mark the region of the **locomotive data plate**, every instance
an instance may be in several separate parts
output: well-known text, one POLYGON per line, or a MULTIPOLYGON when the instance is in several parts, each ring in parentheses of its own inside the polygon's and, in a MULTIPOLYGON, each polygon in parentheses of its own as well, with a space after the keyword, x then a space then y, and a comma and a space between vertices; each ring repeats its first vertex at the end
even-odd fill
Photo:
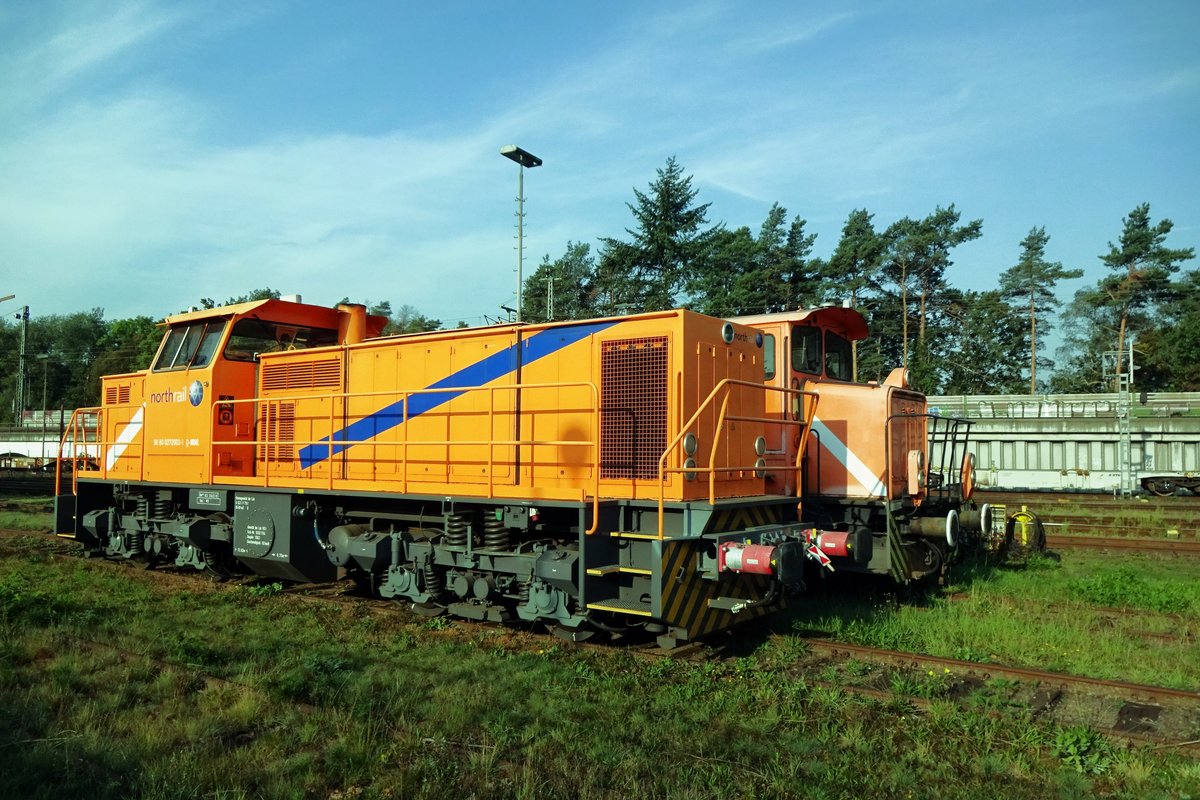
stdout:
POLYGON ((286 559, 287 553, 271 553, 275 542, 275 525, 271 513, 266 509, 259 506, 257 495, 235 495, 234 536, 234 552, 236 556, 250 558, 282 557, 286 559))
POLYGON ((191 489, 189 493, 189 499, 191 507, 197 507, 218 509, 223 511, 227 509, 226 490, 212 489, 191 489))

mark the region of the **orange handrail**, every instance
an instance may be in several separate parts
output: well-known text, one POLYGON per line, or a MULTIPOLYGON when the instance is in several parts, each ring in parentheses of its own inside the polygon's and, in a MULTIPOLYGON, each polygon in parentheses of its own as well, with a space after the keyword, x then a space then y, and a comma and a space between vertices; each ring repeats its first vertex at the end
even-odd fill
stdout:
MULTIPOLYGON (((668 473, 709 475, 709 504, 716 502, 716 473, 722 472, 757 470, 757 465, 745 466, 716 466, 717 451, 722 440, 721 435, 727 422, 738 421, 788 425, 803 428, 809 426, 815 414, 819 396, 813 391, 735 379, 723 379, 713 389, 665 449, 659 459, 658 468, 659 491, 657 501, 657 535, 660 540, 664 535, 665 513, 665 482, 668 473), (806 403, 800 419, 782 419, 728 414, 730 386, 741 386, 765 392, 777 392, 810 399, 812 403, 806 403), (717 421, 713 428, 715 433, 710 453, 709 467, 666 467, 666 460, 680 445, 687 434, 703 413, 711 407, 720 393, 722 400, 717 421)), ((802 443, 797 454, 796 462, 792 469, 799 471, 807 437, 802 437, 802 443)))
POLYGON ((80 461, 87 464, 89 443, 87 439, 88 428, 84 421, 85 416, 92 415, 97 416, 95 444, 99 455, 103 453, 103 407, 86 407, 75 409, 61 436, 56 457, 55 480, 55 496, 62 494, 62 474, 63 454, 68 443, 72 444, 70 461, 72 469, 72 494, 77 494, 77 479, 80 461), (84 449, 83 455, 80 455, 80 441, 84 449))
MULTIPOLYGON (((493 477, 496 447, 542 447, 590 447, 592 523, 585 533, 594 534, 599 525, 600 471, 599 431, 600 425, 599 390, 593 381, 574 382, 528 383, 495 386, 476 386, 366 392, 282 395, 222 401, 221 405, 248 404, 265 404, 267 425, 261 435, 251 440, 213 440, 210 455, 210 474, 215 475, 215 454, 217 445, 263 447, 278 446, 325 447, 330 465, 335 463, 335 448, 340 452, 350 447, 364 445, 374 449, 383 446, 400 447, 400 464, 408 464, 410 447, 423 446, 461 447, 472 446, 487 448, 487 476, 486 497, 492 499, 498 496, 493 477), (361 420, 378 411, 356 415, 345 415, 349 400, 371 398, 398 398, 402 405, 398 413, 401 420, 409 419, 409 398, 424 394, 452 394, 456 396, 473 392, 488 392, 486 413, 489 420, 496 416, 496 393, 570 388, 586 388, 591 393, 591 403, 580 412, 590 414, 594 433, 592 439, 500 439, 493 437, 482 439, 449 439, 413 440, 409 438, 407 425, 400 425, 400 441, 380 443, 376 438, 357 440, 334 438, 334 426, 339 410, 348 423, 361 420), (284 441, 265 438, 271 430, 272 405, 303 400, 329 401, 328 423, 330 434, 319 439, 298 439, 294 437, 284 441)), ((400 492, 407 492, 410 480, 408 469, 400 470, 400 492)), ((266 486, 272 486, 269 459, 263 476, 266 486)), ((328 489, 335 488, 334 469, 328 469, 328 489)), ((581 490, 580 500, 587 502, 589 492, 581 490)), ((213 405, 214 420, 218 407, 213 405)))

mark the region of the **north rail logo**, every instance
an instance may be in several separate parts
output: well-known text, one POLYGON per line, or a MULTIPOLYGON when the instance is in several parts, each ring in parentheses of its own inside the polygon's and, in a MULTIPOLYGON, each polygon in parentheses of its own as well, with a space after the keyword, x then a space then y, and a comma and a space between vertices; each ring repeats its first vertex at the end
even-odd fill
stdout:
POLYGON ((185 389, 165 391, 149 394, 149 402, 156 404, 189 402, 193 407, 197 407, 203 402, 204 388, 201 381, 197 380, 185 389))

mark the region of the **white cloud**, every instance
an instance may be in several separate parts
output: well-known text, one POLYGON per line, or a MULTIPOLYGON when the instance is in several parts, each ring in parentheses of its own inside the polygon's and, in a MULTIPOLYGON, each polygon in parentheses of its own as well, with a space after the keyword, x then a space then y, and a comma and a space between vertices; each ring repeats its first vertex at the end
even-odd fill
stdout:
POLYGON ((787 48, 815 40, 828 31, 856 19, 859 14, 848 12, 840 12, 812 21, 806 20, 798 24, 792 23, 774 26, 764 31, 730 41, 726 49, 730 54, 738 56, 750 56, 787 48))

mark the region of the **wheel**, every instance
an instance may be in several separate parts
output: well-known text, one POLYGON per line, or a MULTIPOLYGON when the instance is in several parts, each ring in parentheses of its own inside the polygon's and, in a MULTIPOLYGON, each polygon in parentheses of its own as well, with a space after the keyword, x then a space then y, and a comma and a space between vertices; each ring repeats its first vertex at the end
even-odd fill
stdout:
POLYGON ((1176 484, 1168 478, 1160 478, 1148 482, 1147 487, 1149 491, 1156 495, 1165 497, 1174 495, 1177 490, 1176 484))
POLYGON ((595 633, 594 629, 581 627, 572 628, 561 625, 550 625, 550 630, 556 637, 573 642, 583 642, 593 637, 595 633))
POLYGON ((228 549, 206 549, 201 551, 201 558, 207 571, 220 580, 228 580, 241 572, 240 564, 228 549))
POLYGON ((446 614, 447 610, 445 606, 430 602, 420 603, 412 602, 411 607, 412 611, 420 616, 429 617, 437 617, 446 614))

